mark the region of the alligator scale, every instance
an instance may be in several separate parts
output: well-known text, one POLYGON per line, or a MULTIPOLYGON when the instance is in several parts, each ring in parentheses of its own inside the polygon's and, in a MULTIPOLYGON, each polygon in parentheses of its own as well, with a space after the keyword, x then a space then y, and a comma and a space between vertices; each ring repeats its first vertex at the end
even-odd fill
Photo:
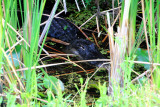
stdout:
MULTIPOLYGON (((62 18, 54 18, 52 21, 48 32, 48 36, 51 37, 58 39, 65 42, 69 43, 68 47, 67 45, 65 49, 66 50, 68 51, 64 51, 70 54, 74 54, 78 56, 79 59, 84 60, 101 59, 105 59, 105 58, 100 52, 95 44, 88 40, 79 36, 79 30, 75 25, 68 21, 62 18)), ((105 63, 102 61, 90 61, 92 62, 87 62, 91 65, 99 67, 102 63, 105 63)), ((46 16, 45 19, 43 17, 42 20, 47 20, 46 16)), ((43 26, 40 28, 42 29, 45 27, 43 26)))

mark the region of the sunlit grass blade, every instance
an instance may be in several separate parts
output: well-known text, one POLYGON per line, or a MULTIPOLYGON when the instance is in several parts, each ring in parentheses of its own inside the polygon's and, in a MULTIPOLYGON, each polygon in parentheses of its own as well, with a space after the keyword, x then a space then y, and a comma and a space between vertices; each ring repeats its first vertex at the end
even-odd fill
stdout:
POLYGON ((128 42, 129 40, 128 45, 128 54, 131 55, 131 52, 133 49, 135 41, 136 29, 136 20, 137 10, 138 4, 138 0, 132 0, 131 3, 131 5, 129 15, 129 35, 128 42))

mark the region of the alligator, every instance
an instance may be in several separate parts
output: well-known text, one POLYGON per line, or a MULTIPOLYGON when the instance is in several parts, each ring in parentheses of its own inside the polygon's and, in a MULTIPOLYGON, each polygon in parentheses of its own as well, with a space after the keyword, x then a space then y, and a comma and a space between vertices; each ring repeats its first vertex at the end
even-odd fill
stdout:
MULTIPOLYGON (((98 47, 92 42, 86 39, 79 35, 80 30, 74 24, 69 21, 62 18, 55 17, 52 21, 50 27, 48 31, 48 36, 51 37, 58 39, 65 42, 69 43, 69 45, 65 46, 65 52, 70 54, 74 54, 78 56, 78 59, 84 60, 101 59, 105 59, 105 58, 100 52, 98 49, 98 47)), ((100 67, 103 62, 104 64, 104 61, 90 61, 89 64, 95 66, 100 67)), ((41 19, 46 21, 47 20, 46 16, 45 18, 41 17, 43 18, 41 19)), ((43 26, 42 25, 41 30, 45 27, 43 26)))

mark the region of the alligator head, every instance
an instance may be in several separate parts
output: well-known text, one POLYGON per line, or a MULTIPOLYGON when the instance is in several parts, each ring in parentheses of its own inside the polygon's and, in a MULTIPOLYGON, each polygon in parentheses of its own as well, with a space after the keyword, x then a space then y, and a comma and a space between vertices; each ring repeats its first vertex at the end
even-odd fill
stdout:
MULTIPOLYGON (((77 55, 79 59, 83 60, 87 60, 100 59, 105 59, 105 58, 100 52, 95 44, 88 40, 82 39, 75 39, 77 40, 73 40, 72 44, 71 42, 69 46, 67 46, 67 53, 71 53, 77 55)), ((103 61, 90 61, 88 62, 91 66, 92 65, 99 67, 105 62, 103 61)))

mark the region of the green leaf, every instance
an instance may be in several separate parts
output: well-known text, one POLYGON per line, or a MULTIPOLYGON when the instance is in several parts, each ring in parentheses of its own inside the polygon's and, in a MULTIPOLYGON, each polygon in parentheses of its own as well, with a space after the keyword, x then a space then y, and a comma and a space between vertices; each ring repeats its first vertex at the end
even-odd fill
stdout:
POLYGON ((63 92, 64 90, 64 85, 62 81, 52 76, 44 76, 44 81, 43 79, 44 87, 47 88, 51 88, 54 93, 57 94, 59 89, 61 89, 63 92), (60 85, 60 88, 59 87, 60 85))
MULTIPOLYGON (((140 48, 138 48, 136 52, 137 57, 136 58, 137 61, 140 61, 149 62, 148 51, 140 48)), ((143 65, 146 70, 149 69, 150 69, 150 65, 148 64, 140 64, 143 65)))
POLYGON ((66 26, 68 25, 64 26, 64 30, 67 30, 68 26, 66 26))
POLYGON ((46 97, 46 95, 42 92, 38 92, 38 95, 42 97, 46 97))
POLYGON ((100 52, 103 54, 107 54, 107 49, 102 49, 100 52))

